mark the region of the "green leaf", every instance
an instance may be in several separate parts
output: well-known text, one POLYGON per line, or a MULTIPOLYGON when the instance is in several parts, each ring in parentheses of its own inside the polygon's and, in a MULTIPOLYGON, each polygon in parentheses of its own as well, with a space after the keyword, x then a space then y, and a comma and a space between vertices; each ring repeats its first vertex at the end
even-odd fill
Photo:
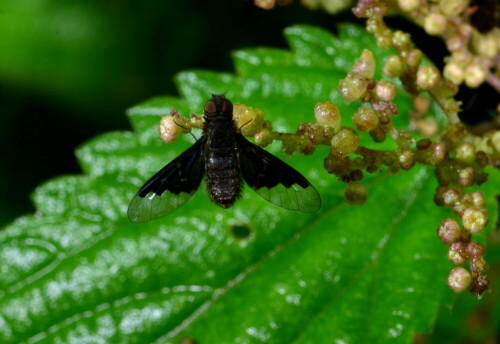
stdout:
MULTIPOLYGON (((336 92, 338 79, 344 77, 364 47, 375 51, 379 68, 390 53, 377 51, 374 41, 362 30, 353 26, 341 26, 339 38, 317 28, 295 25, 284 32, 292 50, 266 49, 249 49, 233 53, 237 75, 204 71, 181 72, 176 79, 183 98, 157 97, 134 107, 127 111, 136 133, 119 132, 102 135, 81 146, 76 153, 85 175, 59 177, 39 187, 32 196, 38 213, 17 220, 0 234, 0 267, 0 342, 5 343, 164 343, 176 343, 187 336, 199 343, 320 343, 330 342, 411 343, 414 332, 431 332, 440 304, 449 302, 451 294, 444 283, 450 266, 446 259, 446 248, 435 235, 435 229, 449 212, 432 204, 435 182, 430 169, 420 167, 398 175, 374 174, 363 179, 369 189, 369 200, 363 206, 351 207, 343 202, 343 185, 321 168, 328 148, 320 148, 314 155, 289 157, 279 153, 280 144, 272 144, 269 149, 298 169, 316 186, 323 199, 323 207, 318 214, 293 213, 271 205, 249 190, 245 190, 242 199, 228 211, 212 205, 201 189, 188 203, 164 219, 133 225, 126 218, 127 205, 144 180, 193 143, 189 134, 170 146, 162 144, 156 133, 159 119, 174 107, 185 116, 200 111, 211 93, 225 93, 230 100, 263 109, 277 130, 294 131, 300 122, 314 120, 313 107, 316 102, 330 100, 340 105, 345 125, 349 125, 351 115, 358 105, 345 103, 336 92)), ((409 98, 401 94, 397 104, 400 109, 409 109, 409 98)), ((407 119, 402 114, 398 120, 402 126, 407 119)))

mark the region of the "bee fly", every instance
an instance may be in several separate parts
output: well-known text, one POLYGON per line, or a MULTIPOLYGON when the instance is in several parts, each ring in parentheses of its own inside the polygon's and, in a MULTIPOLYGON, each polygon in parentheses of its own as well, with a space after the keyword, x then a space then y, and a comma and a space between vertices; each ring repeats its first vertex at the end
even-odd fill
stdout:
POLYGON ((158 218, 170 213, 188 201, 198 188, 205 174, 207 193, 212 201, 223 208, 229 208, 241 195, 242 179, 258 194, 269 202, 289 210, 308 212, 315 212, 320 208, 321 202, 319 194, 307 179, 294 169, 268 152, 247 140, 238 130, 233 119, 233 104, 223 95, 214 95, 205 105, 203 134, 193 145, 164 167, 152 177, 142 186, 129 205, 128 214, 130 221, 138 223, 158 218))

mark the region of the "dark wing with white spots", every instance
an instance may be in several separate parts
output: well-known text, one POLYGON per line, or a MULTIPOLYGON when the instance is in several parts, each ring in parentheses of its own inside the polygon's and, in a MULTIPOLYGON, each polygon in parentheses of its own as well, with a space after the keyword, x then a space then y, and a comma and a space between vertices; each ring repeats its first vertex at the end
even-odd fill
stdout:
POLYGON ((241 134, 236 134, 239 151, 239 157, 241 173, 246 183, 262 197, 272 203, 289 210, 307 212, 315 212, 320 209, 321 201, 319 194, 309 181, 296 170, 276 157, 244 138, 241 134))
POLYGON ((205 169, 204 158, 204 154, 206 139, 203 135, 196 143, 164 167, 146 182, 141 188, 132 200, 128 208, 128 216, 131 222, 139 223, 162 217, 173 211, 188 201, 198 188, 203 178, 205 169))

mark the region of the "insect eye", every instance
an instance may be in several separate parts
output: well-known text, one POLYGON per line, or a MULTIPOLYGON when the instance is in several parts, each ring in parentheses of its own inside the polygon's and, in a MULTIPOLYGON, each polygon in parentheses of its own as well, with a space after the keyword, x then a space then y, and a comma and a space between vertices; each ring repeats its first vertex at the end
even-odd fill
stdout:
POLYGON ((215 102, 213 100, 209 100, 206 104, 204 109, 205 113, 214 113, 218 110, 217 109, 215 102))
POLYGON ((233 106, 231 102, 228 100, 224 100, 222 107, 222 112, 232 114, 233 110, 233 106))

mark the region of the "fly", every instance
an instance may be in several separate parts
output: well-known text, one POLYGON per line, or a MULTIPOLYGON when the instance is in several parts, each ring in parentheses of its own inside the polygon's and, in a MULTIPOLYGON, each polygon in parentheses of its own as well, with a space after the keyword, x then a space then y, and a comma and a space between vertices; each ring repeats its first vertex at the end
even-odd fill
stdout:
POLYGON ((168 214, 188 201, 200 185, 204 177, 206 177, 206 187, 209 198, 216 204, 223 208, 230 208, 240 196, 244 180, 255 192, 268 201, 283 208, 295 211, 316 212, 321 207, 321 200, 317 191, 306 178, 290 166, 258 146, 250 142, 239 132, 233 119, 233 104, 223 95, 214 95, 205 105, 203 135, 189 148, 161 169, 143 185, 131 201, 128 210, 128 216, 131 222, 139 223, 159 218, 168 214))

